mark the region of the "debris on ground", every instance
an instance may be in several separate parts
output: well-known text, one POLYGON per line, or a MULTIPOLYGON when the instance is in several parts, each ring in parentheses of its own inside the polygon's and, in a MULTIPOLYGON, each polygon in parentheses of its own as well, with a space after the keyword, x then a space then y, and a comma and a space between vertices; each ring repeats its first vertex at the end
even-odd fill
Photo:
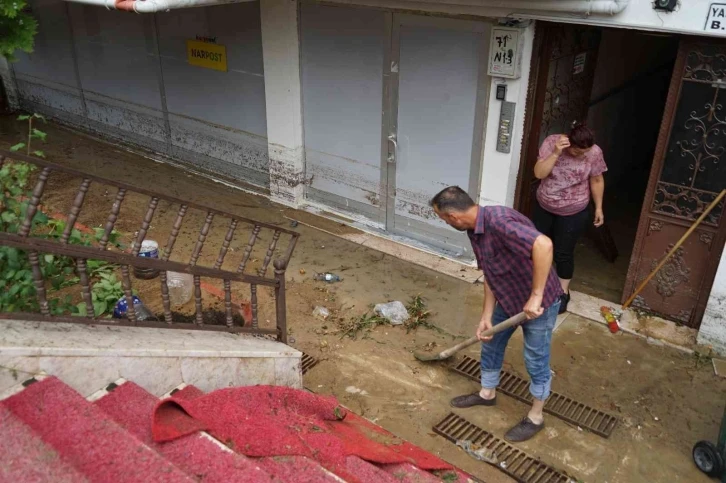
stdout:
POLYGON ((471 440, 459 440, 455 444, 476 460, 488 463, 495 465, 498 464, 498 459, 494 451, 486 447, 481 447, 472 444, 471 440))
POLYGON ((354 340, 362 330, 368 333, 380 325, 384 325, 388 323, 386 319, 378 315, 367 312, 361 316, 352 318, 348 320, 342 319, 337 322, 341 333, 342 331, 341 339, 347 336, 354 340))
POLYGON ((342 280, 338 275, 331 273, 316 273, 313 278, 317 281, 324 281, 330 283, 339 282, 342 280))
POLYGON ((431 312, 427 309, 425 301, 420 295, 417 295, 412 298, 406 307, 409 317, 405 324, 407 332, 418 329, 419 327, 423 327, 435 330, 441 333, 445 333, 440 328, 429 322, 431 312))
POLYGON ((323 320, 327 320, 327 319, 330 315, 330 311, 326 308, 321 306, 316 306, 313 311, 313 316, 319 319, 323 320))
POLYGON ((601 314, 605 320, 611 333, 616 333, 620 330, 620 326, 618 320, 620 314, 616 311, 610 307, 602 306, 601 309, 601 314))
POLYGON ((726 377, 726 361, 724 360, 713 358, 712 361, 714 372, 717 376, 724 377, 726 377))
POLYGON ((393 325, 402 325, 411 318, 405 305, 399 301, 394 301, 388 303, 375 305, 374 310, 375 314, 385 319, 393 325))

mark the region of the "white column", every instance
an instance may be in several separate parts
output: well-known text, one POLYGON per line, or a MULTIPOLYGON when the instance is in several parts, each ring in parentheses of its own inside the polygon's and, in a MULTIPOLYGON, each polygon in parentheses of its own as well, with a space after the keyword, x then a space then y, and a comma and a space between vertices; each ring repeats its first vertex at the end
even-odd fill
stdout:
POLYGON ((698 334, 697 341, 700 344, 713 346, 714 351, 721 355, 726 355, 726 252, 723 253, 709 298, 698 334))
POLYGON ((261 0, 261 26, 264 68, 270 183, 272 200, 291 206, 297 206, 302 202, 304 181, 304 156, 302 126, 302 116, 298 24, 298 0, 261 0))
POLYGON ((514 80, 504 80, 500 78, 493 78, 490 87, 486 129, 484 136, 484 147, 480 195, 480 204, 487 205, 497 204, 513 207, 517 178, 520 166, 520 158, 523 147, 523 136, 528 83, 529 79, 535 27, 533 23, 523 29, 524 45, 522 53, 521 78, 514 80), (515 114, 510 153, 501 153, 496 150, 497 140, 499 133, 499 118, 501 110, 501 101, 496 99, 496 85, 506 82, 506 100, 516 103, 515 114))

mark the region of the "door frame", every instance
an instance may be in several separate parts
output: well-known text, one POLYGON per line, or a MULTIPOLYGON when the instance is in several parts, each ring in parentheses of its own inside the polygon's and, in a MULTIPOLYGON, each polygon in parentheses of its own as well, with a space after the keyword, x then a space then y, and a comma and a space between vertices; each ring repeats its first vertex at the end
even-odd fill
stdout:
MULTIPOLYGON (((651 211, 656 195, 656 189, 664 164, 666 151, 670 142, 671 134, 683 83, 682 79, 690 47, 699 44, 726 44, 726 40, 715 38, 706 39, 690 36, 680 36, 680 43, 670 82, 652 165, 640 214, 638 228, 630 261, 622 298, 622 303, 632 294, 640 280, 637 279, 638 267, 644 247, 644 243, 649 231, 647 219, 651 218, 655 219, 662 218, 670 224, 688 229, 694 222, 660 215, 651 211)), ((711 251, 706 264, 693 313, 688 326, 698 329, 703 318, 726 242, 726 210, 723 211, 721 219, 712 239, 711 246, 716 248, 711 251)))

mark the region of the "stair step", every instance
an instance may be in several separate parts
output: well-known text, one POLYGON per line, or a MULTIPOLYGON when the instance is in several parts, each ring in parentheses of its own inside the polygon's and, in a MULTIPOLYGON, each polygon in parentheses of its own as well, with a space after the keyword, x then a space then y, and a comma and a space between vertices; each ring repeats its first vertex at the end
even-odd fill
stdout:
POLYGON ((106 394, 94 403, 118 424, 147 445, 155 450, 189 475, 204 482, 268 482, 275 481, 251 459, 230 451, 210 437, 206 437, 199 433, 193 434, 162 444, 154 443, 152 433, 152 414, 158 398, 132 382, 125 382, 106 394))
POLYGON ((428 472, 421 469, 409 463, 403 463, 399 464, 391 464, 381 466, 381 469, 393 476, 398 482, 405 483, 441 483, 441 479, 428 472))
POLYGON ((0 455, 2 455, 2 464, 0 464, 0 481, 7 482, 15 481, 20 482, 82 483, 87 481, 86 478, 60 457, 52 447, 44 443, 40 437, 30 428, 11 413, 9 409, 0 404, 0 455))
POLYGON ((346 459, 346 468, 350 474, 357 478, 361 483, 376 481, 382 483, 397 483, 402 480, 398 480, 391 474, 387 473, 387 472, 371 463, 364 460, 357 456, 348 456, 346 459))
POLYGON ((194 481, 180 470, 122 428, 95 406, 55 377, 49 377, 26 387, 23 391, 8 398, 0 403, 36 433, 45 443, 53 447, 60 456, 91 481, 112 481, 120 483, 143 482, 189 482, 194 481))
POLYGON ((301 456, 278 456, 274 457, 258 458, 254 460, 268 473, 278 478, 283 481, 293 483, 345 483, 345 481, 324 468, 317 462, 311 459, 301 456))

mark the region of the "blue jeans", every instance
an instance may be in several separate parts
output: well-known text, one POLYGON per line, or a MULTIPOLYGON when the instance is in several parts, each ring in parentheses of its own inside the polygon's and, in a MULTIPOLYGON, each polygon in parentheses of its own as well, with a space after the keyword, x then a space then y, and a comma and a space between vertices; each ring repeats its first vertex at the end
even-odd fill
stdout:
MULTIPOLYGON (((530 385, 530 392, 534 398, 544 401, 549 397, 551 386, 551 374, 549 365, 551 340, 560 304, 558 299, 539 317, 525 322, 521 325, 524 337, 524 361, 531 380, 530 385)), ((500 384, 500 374, 507 345, 516 328, 515 326, 494 335, 489 342, 482 343, 481 352, 481 383, 483 388, 494 389, 500 384)), ((497 303, 492 318, 492 325, 495 326, 509 317, 497 303)))

